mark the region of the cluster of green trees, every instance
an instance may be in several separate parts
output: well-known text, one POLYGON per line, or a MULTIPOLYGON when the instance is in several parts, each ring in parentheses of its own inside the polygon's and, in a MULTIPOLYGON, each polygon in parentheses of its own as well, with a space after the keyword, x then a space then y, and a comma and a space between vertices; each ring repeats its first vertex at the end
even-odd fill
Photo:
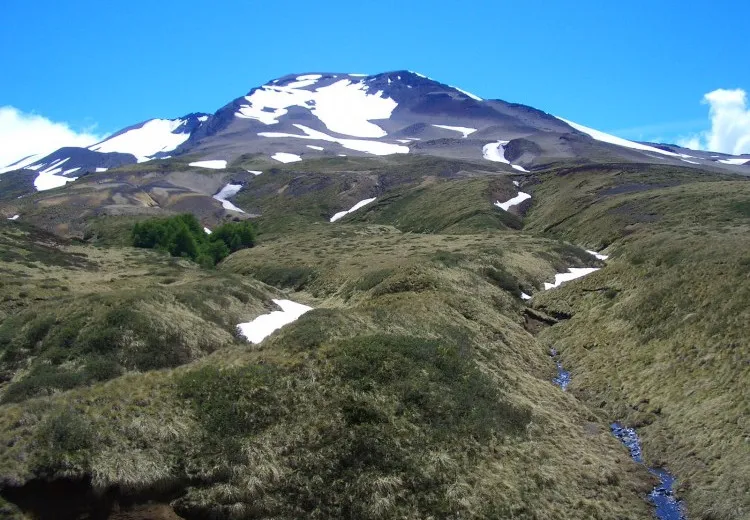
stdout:
POLYGON ((182 214, 173 217, 149 219, 135 224, 132 233, 132 242, 135 247, 152 248, 168 252, 172 256, 189 258, 205 267, 212 267, 231 253, 241 249, 252 247, 255 242, 255 230, 249 221, 225 223, 217 228, 210 234, 206 233, 195 216, 191 214, 182 214))

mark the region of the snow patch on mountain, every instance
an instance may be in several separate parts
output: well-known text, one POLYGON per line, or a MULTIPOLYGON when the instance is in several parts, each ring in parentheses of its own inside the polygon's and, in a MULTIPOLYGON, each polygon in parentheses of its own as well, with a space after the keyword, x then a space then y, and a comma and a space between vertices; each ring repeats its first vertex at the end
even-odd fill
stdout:
MULTIPOLYGON (((235 116, 241 118, 255 119, 267 125, 277 124, 280 117, 286 115, 290 107, 296 106, 308 109, 314 115, 332 132, 350 136, 376 138, 385 136, 387 132, 369 120, 388 119, 398 104, 392 99, 384 96, 382 90, 371 94, 365 82, 343 79, 330 85, 311 90, 302 88, 309 85, 292 84, 286 86, 264 85, 244 98, 249 103, 240 107, 235 116)), ((317 81, 316 78, 302 81, 317 81)))
POLYGON ((311 149, 320 151, 324 150, 324 148, 319 146, 313 145, 306 145, 306 147, 311 149))
POLYGON ((375 201, 377 198, 368 198, 370 199, 365 199, 357 203, 348 210, 336 213, 330 218, 330 222, 334 222, 353 212, 354 212, 362 207, 375 201))
POLYGON ((204 161, 198 161, 189 163, 189 166, 210 169, 225 169, 227 165, 227 160, 206 160, 204 161))
POLYGON ((483 98, 482 98, 462 89, 455 86, 450 85, 450 87, 477 101, 483 101, 483 98))
POLYGON ((46 165, 46 163, 41 163, 42 162, 39 163, 24 167, 24 169, 35 170, 35 171, 38 170, 46 165))
POLYGON ((34 181, 34 185, 37 191, 45 191, 63 186, 69 182, 75 181, 78 177, 67 177, 64 175, 75 171, 79 168, 74 168, 63 172, 62 165, 67 162, 70 158, 58 159, 48 164, 42 163, 27 169, 36 170, 40 170, 37 175, 34 181))
POLYGON ((56 169, 49 172, 39 174, 34 181, 34 185, 37 191, 45 191, 63 186, 69 182, 75 181, 78 177, 66 177, 57 174, 62 170, 56 169))
POLYGON ((504 211, 508 211, 510 207, 517 205, 531 198, 530 194, 519 191, 517 195, 507 201, 503 202, 495 201, 494 205, 504 210, 504 211))
POLYGON ((278 152, 271 156, 272 160, 273 159, 283 163, 288 163, 302 161, 302 158, 298 155, 290 153, 282 152, 278 152))
POLYGON ((281 310, 262 315, 247 323, 241 323, 237 325, 238 332, 251 343, 258 344, 275 331, 286 325, 295 321, 301 316, 307 312, 313 310, 311 307, 288 300, 273 299, 272 302, 282 309, 281 310))
POLYGON ((16 214, 11 217, 8 217, 7 220, 9 220, 13 221, 18 220, 20 216, 19 214, 16 214))
POLYGON ((366 152, 375 155, 387 155, 399 153, 409 153, 409 147, 384 142, 367 140, 341 138, 335 137, 300 124, 294 124, 295 127, 303 131, 306 135, 293 134, 278 132, 261 132, 257 134, 262 137, 281 138, 293 138, 328 141, 337 143, 346 148, 358 151, 366 152))
POLYGON ((157 153, 171 151, 175 149, 190 137, 190 133, 174 133, 185 121, 181 119, 172 120, 158 119, 153 119, 136 128, 127 131, 91 146, 87 149, 104 153, 114 152, 131 154, 136 157, 138 162, 144 162, 157 153))
POLYGON ((599 268, 569 268, 567 273, 556 273, 554 283, 544 283, 544 289, 549 290, 558 287, 565 282, 585 276, 599 270, 599 268))
POLYGON ((58 159, 49 164, 44 170, 40 171, 40 174, 50 174, 48 173, 56 174, 62 171, 61 165, 68 161, 71 158, 66 158, 64 159, 58 159))
POLYGON ((749 163, 750 163, 750 159, 746 158, 733 158, 729 159, 720 159, 717 161, 724 164, 733 165, 743 165, 749 163))
POLYGON ((317 83, 317 79, 307 79, 305 80, 297 81, 289 83, 285 85, 285 88, 301 88, 311 86, 317 83))
POLYGON ((585 251, 600 260, 604 261, 608 259, 610 257, 607 255, 605 255, 592 250, 587 250, 585 251))
POLYGON ((584 126, 562 118, 555 116, 560 120, 577 130, 588 135, 597 140, 624 147, 643 151, 647 151, 674 157, 679 157, 682 155, 676 153, 620 138, 610 134, 584 126))
POLYGON ((465 138, 469 135, 478 129, 466 127, 443 125, 433 124, 432 126, 439 128, 450 130, 462 133, 464 138, 465 138))
POLYGON ((4 167, 0 168, 0 174, 24 168, 29 169, 37 169, 42 165, 39 165, 34 168, 31 167, 37 160, 42 158, 42 156, 38 154, 33 154, 8 165, 4 167))
POLYGON ((217 193, 212 197, 216 200, 220 201, 224 209, 245 213, 244 211, 236 206, 231 202, 226 199, 234 196, 241 190, 242 186, 241 184, 230 184, 232 183, 226 185, 217 193))
POLYGON ((504 155, 504 146, 510 142, 501 140, 496 142, 495 142, 484 145, 482 151, 484 159, 489 160, 495 162, 499 162, 507 164, 511 162, 507 160, 504 155))

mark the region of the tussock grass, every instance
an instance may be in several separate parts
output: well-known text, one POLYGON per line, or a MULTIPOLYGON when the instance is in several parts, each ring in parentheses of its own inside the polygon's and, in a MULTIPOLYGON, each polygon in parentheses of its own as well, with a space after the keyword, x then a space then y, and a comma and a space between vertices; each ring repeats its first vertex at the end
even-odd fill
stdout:
MULTIPOLYGON (((184 365, 171 369, 125 374, 109 381, 3 405, 0 440, 16 439, 0 463, 6 481, 21 482, 33 475, 89 475, 99 490, 114 484, 133 491, 189 484, 173 505, 177 513, 269 517, 397 517, 458 516, 481 518, 496 515, 577 518, 581 503, 603 518, 639 518, 648 510, 640 495, 645 477, 625 459, 602 425, 597 435, 587 434, 584 425, 595 418, 575 400, 566 399, 549 381, 553 368, 545 352, 521 326, 521 300, 485 275, 487 269, 500 270, 530 288, 555 273, 546 251, 562 262, 553 247, 557 242, 504 232, 446 235, 403 233, 389 226, 348 223, 263 242, 251 251, 235 253, 211 273, 157 255, 95 248, 95 260, 107 269, 116 265, 140 277, 117 279, 88 297, 104 303, 123 296, 116 287, 174 278, 153 300, 138 288, 127 310, 149 316, 148 331, 177 322, 187 344, 263 312, 260 302, 273 294, 249 278, 265 269, 279 280, 298 280, 296 273, 316 272, 305 285, 280 283, 300 290, 290 297, 317 307, 255 347, 213 337, 184 365), (86 424, 82 447, 70 454, 53 441, 47 421, 71 415, 64 439, 76 440, 76 424, 86 424), (147 272, 138 270, 144 258, 155 263, 147 272), (581 460, 591 461, 583 472, 581 460)), ((71 273, 72 304, 85 294, 71 273)), ((46 325, 42 319, 27 331, 41 337, 46 325)), ((57 334, 54 325, 41 342, 57 334)))
POLYGON ((8 252, 17 255, 17 259, 6 259, 4 266, 20 284, 2 284, 0 292, 0 373, 4 374, 0 389, 0 402, 17 402, 34 396, 45 395, 114 378, 128 371, 141 371, 178 366, 235 342, 235 325, 246 316, 258 315, 271 295, 260 283, 224 274, 202 272, 183 260, 176 260, 157 254, 128 249, 102 249, 76 245, 28 227, 11 227, 0 231, 0 239, 6 242, 8 252), (171 281, 167 287, 159 284, 165 277, 171 281))
MULTIPOLYGON (((746 183, 684 170, 641 166, 558 169, 529 182, 535 198, 523 231, 518 218, 492 207, 490 202, 514 189, 507 178, 467 162, 409 157, 312 161, 269 168, 237 197, 239 206, 258 209, 259 243, 253 250, 236 252, 211 272, 150 252, 53 242, 24 249, 28 237, 16 235, 1 267, 14 274, 0 285, 0 341, 8 388, 54 367, 53 374, 106 374, 67 389, 47 386, 0 406, 0 474, 5 485, 54 476, 90 476, 96 489, 180 489, 172 507, 182 515, 230 518, 573 518, 634 519, 650 515, 644 496, 654 483, 644 468, 632 462, 606 425, 615 417, 639 425, 649 462, 666 462, 686 486, 681 492, 695 516, 742 519, 747 465, 742 463, 744 403, 743 394, 746 310, 744 286, 735 283, 749 274, 750 257, 744 252, 746 183), (235 340, 234 325, 266 312, 269 299, 284 296, 316 308, 256 346, 235 340), (563 268, 602 265, 573 244, 610 248, 612 259, 603 270, 547 294, 538 290, 563 268), (520 291, 533 293, 536 308, 573 317, 533 338, 525 329, 520 291), (573 392, 563 393, 550 382, 555 369, 547 351, 554 344, 573 371, 573 392), (378 201, 334 225, 327 217, 357 201, 377 194, 378 201), (113 359, 123 372, 107 377, 113 359)), ((244 157, 236 165, 257 165, 258 157, 244 157)), ((116 220, 101 224, 115 231, 116 220)))
POLYGON ((644 180, 644 173, 622 172, 615 179, 599 172, 573 172, 570 185, 560 178, 550 178, 537 191, 539 198, 529 219, 539 227, 549 213, 563 214, 576 204, 575 213, 550 228, 554 233, 595 248, 610 244, 611 258, 606 268, 577 283, 534 298, 535 308, 572 315, 572 319, 545 331, 541 339, 561 350, 565 364, 574 371, 571 390, 612 417, 637 426, 644 443, 644 454, 650 465, 666 465, 679 477, 680 495, 685 497, 690 517, 740 519, 750 512, 746 490, 750 485, 750 457, 742 424, 748 415, 750 368, 742 361, 750 350, 747 336, 749 280, 747 262, 749 221, 742 211, 744 201, 750 200, 750 182, 702 173, 695 175, 661 169, 647 171, 654 175, 644 180), (592 191, 609 182, 621 184, 644 182, 665 184, 669 186, 599 198, 592 191), (581 205, 581 198, 592 202, 581 205))

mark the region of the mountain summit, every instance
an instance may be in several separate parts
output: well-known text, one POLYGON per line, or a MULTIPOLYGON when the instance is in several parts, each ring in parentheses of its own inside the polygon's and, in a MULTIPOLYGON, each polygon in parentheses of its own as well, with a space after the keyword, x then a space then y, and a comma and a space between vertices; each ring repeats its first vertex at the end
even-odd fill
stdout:
POLYGON ((463 90, 410 71, 396 71, 372 75, 336 73, 311 73, 287 75, 273 80, 232 101, 213 114, 192 113, 177 119, 153 119, 130 126, 87 148, 63 148, 45 157, 31 156, 0 169, 0 173, 21 169, 34 178, 34 185, 39 190, 58 187, 86 173, 100 172, 109 168, 177 156, 189 155, 217 167, 245 154, 262 154, 280 162, 291 162, 308 158, 344 155, 361 156, 411 153, 461 159, 487 160, 506 164, 520 172, 561 160, 571 160, 584 163, 610 161, 693 164, 742 172, 750 157, 736 157, 628 141, 551 115, 531 107, 498 100, 485 100, 463 90))

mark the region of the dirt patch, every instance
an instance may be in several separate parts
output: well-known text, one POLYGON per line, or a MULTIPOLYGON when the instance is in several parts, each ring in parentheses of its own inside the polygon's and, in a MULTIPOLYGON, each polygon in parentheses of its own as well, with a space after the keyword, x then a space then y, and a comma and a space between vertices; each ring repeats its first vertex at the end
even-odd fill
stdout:
POLYGON ((152 505, 145 505, 137 506, 131 509, 113 511, 108 518, 110 520, 183 520, 183 517, 176 514, 171 506, 164 504, 156 504, 152 505))
POLYGON ((81 479, 58 479, 54 480, 34 479, 21 486, 4 488, 0 493, 5 499, 14 504, 32 518, 40 520, 79 520, 84 519, 99 520, 182 520, 168 503, 181 495, 181 491, 177 489, 155 492, 146 492, 128 495, 123 493, 116 487, 100 491, 94 489, 89 478, 81 479))

